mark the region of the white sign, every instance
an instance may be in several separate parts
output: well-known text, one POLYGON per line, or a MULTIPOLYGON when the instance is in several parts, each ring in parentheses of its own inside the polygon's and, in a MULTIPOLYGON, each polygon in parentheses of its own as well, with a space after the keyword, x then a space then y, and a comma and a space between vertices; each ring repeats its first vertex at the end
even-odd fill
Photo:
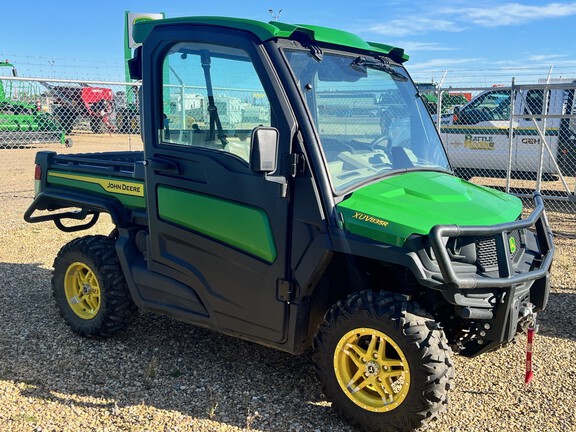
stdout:
POLYGON ((133 28, 135 23, 143 21, 155 20, 164 18, 164 13, 141 13, 127 12, 128 43, 130 48, 135 48, 141 45, 140 43, 136 43, 133 38, 133 28))

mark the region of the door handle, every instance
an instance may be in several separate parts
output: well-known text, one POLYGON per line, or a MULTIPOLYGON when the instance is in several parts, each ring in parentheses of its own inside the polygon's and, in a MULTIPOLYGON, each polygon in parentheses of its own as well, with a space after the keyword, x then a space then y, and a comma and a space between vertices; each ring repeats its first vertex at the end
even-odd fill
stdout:
POLYGON ((179 174, 180 172, 178 164, 174 161, 167 159, 157 157, 155 158, 150 158, 144 161, 144 165, 156 172, 171 174, 179 174))

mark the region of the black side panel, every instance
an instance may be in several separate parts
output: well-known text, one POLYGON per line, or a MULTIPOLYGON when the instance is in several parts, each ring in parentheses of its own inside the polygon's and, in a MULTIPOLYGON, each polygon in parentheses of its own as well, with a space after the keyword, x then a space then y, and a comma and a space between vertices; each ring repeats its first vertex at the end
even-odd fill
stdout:
POLYGON ((134 282, 145 304, 145 309, 158 310, 171 310, 170 315, 185 319, 185 315, 195 314, 207 317, 208 313, 206 309, 192 288, 175 280, 148 270, 143 262, 138 265, 131 267, 134 282))

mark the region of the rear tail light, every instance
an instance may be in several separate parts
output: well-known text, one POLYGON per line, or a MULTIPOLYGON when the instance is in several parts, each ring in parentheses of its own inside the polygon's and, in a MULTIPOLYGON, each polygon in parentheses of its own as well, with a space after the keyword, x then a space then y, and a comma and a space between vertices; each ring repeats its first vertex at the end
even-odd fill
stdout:
POLYGON ((42 170, 41 166, 37 164, 35 167, 34 180, 41 180, 42 176, 42 170))
POLYGON ((35 167, 34 178, 34 184, 35 196, 38 196, 40 192, 41 186, 42 173, 42 169, 40 165, 37 164, 35 167))

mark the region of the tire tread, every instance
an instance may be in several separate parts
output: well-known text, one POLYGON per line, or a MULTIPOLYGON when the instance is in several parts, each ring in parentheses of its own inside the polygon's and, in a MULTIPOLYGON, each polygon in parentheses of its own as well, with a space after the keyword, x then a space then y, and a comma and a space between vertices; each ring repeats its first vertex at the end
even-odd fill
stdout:
POLYGON ((350 294, 346 299, 337 302, 327 312, 314 341, 314 358, 316 374, 321 384, 323 392, 337 412, 349 422, 369 432, 418 430, 423 430, 447 408, 448 400, 448 392, 451 388, 454 375, 454 367, 451 357, 452 352, 442 329, 429 315, 415 303, 400 295, 381 291, 376 292, 369 290, 350 294), (423 366, 424 374, 422 388, 413 407, 408 407, 401 412, 402 405, 382 416, 379 422, 373 414, 358 407, 353 414, 344 407, 340 398, 346 401, 347 397, 342 391, 334 392, 329 378, 334 370, 327 360, 326 348, 334 338, 339 338, 336 334, 339 324, 359 317, 368 317, 379 320, 392 320, 394 326, 416 350, 423 366))
POLYGON ((115 240, 109 237, 98 235, 79 237, 62 247, 55 259, 53 265, 52 290, 61 316, 73 331, 83 336, 92 337, 108 338, 124 328, 134 320, 138 310, 132 299, 115 250, 115 240), (67 267, 66 263, 72 256, 77 256, 93 263, 93 270, 101 280, 101 287, 103 300, 102 305, 103 309, 98 316, 88 322, 77 317, 70 309, 64 295, 63 280, 67 267))

